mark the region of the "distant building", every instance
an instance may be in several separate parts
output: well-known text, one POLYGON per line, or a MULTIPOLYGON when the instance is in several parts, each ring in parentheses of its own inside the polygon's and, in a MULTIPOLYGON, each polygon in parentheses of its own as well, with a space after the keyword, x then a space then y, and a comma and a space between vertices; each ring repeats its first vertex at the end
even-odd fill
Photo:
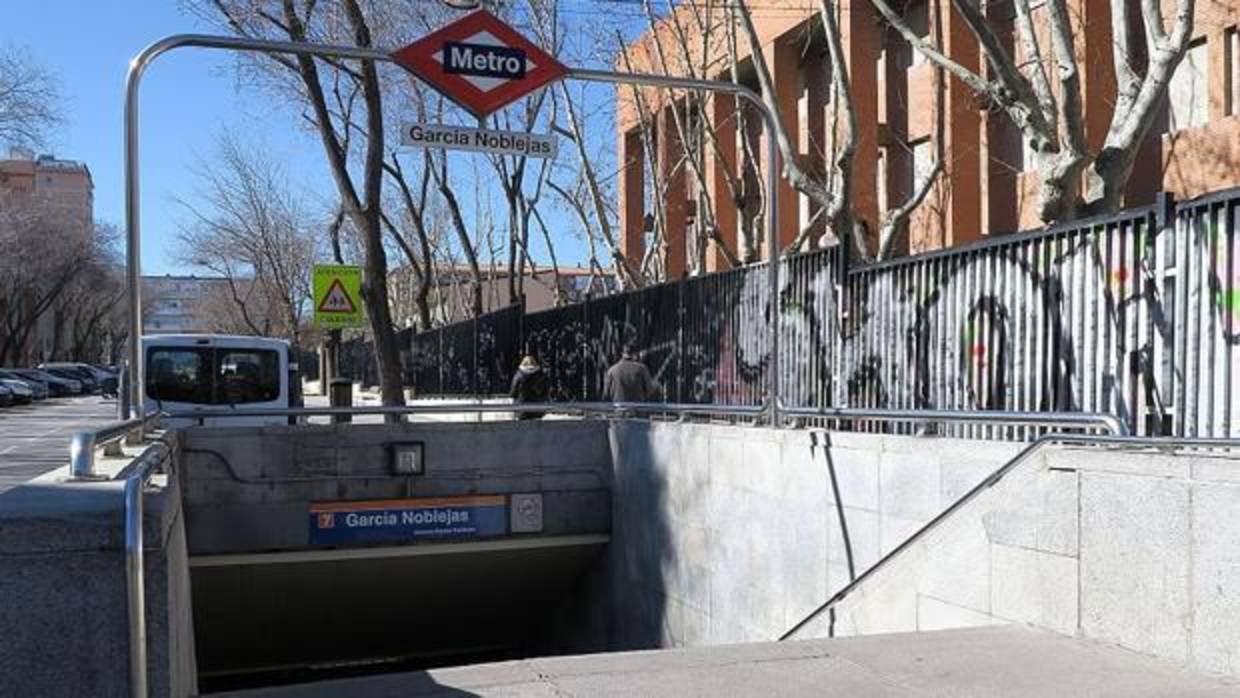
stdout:
MULTIPOLYGON (((472 298, 472 276, 467 265, 458 265, 454 268, 440 268, 436 270, 436 286, 432 289, 430 301, 433 323, 446 324, 468 318, 472 298)), ((610 273, 598 275, 583 267, 560 267, 558 275, 558 295, 562 303, 573 303, 615 292, 615 279, 610 273)), ((417 287, 409 266, 401 266, 389 274, 389 292, 393 321, 401 326, 415 327, 417 314, 414 296, 417 287)), ((557 306, 556 274, 550 267, 540 267, 536 275, 525 274, 523 290, 528 313, 557 306)), ((482 288, 484 313, 510 306, 507 270, 484 268, 482 288)))
MULTIPOLYGON (((93 219, 93 181, 89 169, 84 163, 58 159, 51 155, 40 155, 36 158, 30 151, 18 148, 11 148, 8 159, 0 159, 0 192, 39 199, 55 210, 62 211, 74 220, 89 224, 93 219)), ((55 335, 58 325, 63 329, 64 323, 58 323, 53 308, 42 314, 18 355, 19 363, 32 365, 51 358, 56 345, 55 335)))
POLYGON ((89 221, 93 219, 93 181, 89 169, 84 163, 58 159, 51 155, 40 155, 36 158, 28 151, 13 147, 9 159, 0 160, 0 189, 28 194, 43 199, 54 207, 69 213, 80 220, 89 221))
POLYGON ((142 276, 143 290, 143 332, 155 334, 206 333, 212 332, 212 321, 206 314, 207 307, 199 301, 227 286, 227 280, 221 277, 179 276, 168 275, 160 276, 142 276))

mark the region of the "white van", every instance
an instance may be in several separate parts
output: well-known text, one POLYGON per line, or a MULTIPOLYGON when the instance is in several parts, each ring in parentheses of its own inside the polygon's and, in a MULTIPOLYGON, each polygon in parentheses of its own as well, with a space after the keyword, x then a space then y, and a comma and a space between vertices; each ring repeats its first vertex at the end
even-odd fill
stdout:
MULTIPOLYGON (((283 340, 244 336, 186 334, 143 336, 142 343, 147 407, 170 413, 197 410, 222 411, 248 409, 276 409, 301 406, 300 383, 296 364, 291 357, 290 344, 283 340)), ((201 420, 204 425, 235 426, 293 422, 289 417, 239 417, 201 420)), ((168 426, 184 426, 190 422, 182 420, 164 420, 168 426)))

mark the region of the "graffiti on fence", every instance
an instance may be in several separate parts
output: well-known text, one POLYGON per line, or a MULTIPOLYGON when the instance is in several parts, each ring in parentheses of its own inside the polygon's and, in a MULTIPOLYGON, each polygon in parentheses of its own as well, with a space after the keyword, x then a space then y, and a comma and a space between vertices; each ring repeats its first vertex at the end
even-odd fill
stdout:
MULTIPOLYGON (((1158 224, 1153 207, 1128 211, 1112 218, 988 241, 972 246, 842 272, 838 250, 821 250, 783 260, 779 288, 780 394, 788 405, 1048 411, 1078 410, 1108 412, 1123 418, 1135 433, 1240 435, 1240 196, 1235 192, 1177 206, 1168 224, 1158 224)), ((770 288, 764 264, 641 289, 525 316, 523 330, 500 337, 478 332, 467 349, 452 349, 448 327, 413 339, 414 381, 443 391, 469 389, 461 379, 443 380, 465 363, 486 365, 491 375, 513 371, 518 345, 536 353, 548 368, 556 400, 598 400, 604 373, 626 343, 635 342, 668 401, 759 405, 765 398, 770 356, 770 288)), ((472 389, 483 393, 501 383, 476 380, 472 389)))
POLYGON ((878 407, 1050 411, 1055 410, 1111 411, 1129 418, 1134 398, 1146 403, 1154 366, 1138 357, 1151 354, 1157 335, 1150 319, 1161 313, 1161 299, 1134 269, 1148 265, 1151 249, 1143 242, 1145 219, 1137 218, 1101 231, 1086 228, 989 247, 975 253, 919 260, 856 274, 849 280, 861 325, 844 343, 849 369, 848 404, 878 407))

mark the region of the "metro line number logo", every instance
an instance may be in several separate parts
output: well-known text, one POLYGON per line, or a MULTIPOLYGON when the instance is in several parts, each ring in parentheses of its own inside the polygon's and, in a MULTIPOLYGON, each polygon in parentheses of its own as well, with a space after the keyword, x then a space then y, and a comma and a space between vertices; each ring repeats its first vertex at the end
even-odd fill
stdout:
POLYGON ((507 79, 523 79, 526 74, 526 53, 519 49, 499 46, 458 42, 444 42, 443 69, 445 73, 507 79))

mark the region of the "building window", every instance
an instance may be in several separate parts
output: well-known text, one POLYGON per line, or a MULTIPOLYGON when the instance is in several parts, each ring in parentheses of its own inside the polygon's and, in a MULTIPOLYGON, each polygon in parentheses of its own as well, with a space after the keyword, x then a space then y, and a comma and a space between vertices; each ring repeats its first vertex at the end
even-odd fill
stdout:
MULTIPOLYGON (((928 1, 918 1, 908 4, 905 14, 905 19, 908 26, 916 36, 925 41, 929 41, 930 31, 928 7, 928 1)), ((925 63, 926 59, 920 51, 912 49, 911 64, 915 66, 925 63)))
POLYGON ((889 155, 887 147, 880 146, 878 150, 878 157, 876 169, 876 178, 875 189, 880 210, 885 211, 891 208, 890 199, 890 194, 888 186, 888 179, 889 155))
POLYGON ((1169 110, 1168 132, 1203 126, 1208 122, 1209 114, 1208 71, 1207 41, 1203 38, 1193 42, 1173 75, 1168 88, 1169 110))
POLYGON ((1240 115, 1240 61, 1240 27, 1232 26, 1225 31, 1224 38, 1224 60, 1226 73, 1224 83, 1224 114, 1231 116, 1240 115))
POLYGON ((912 154, 912 160, 913 178, 911 192, 927 177, 934 163, 934 155, 930 138, 926 137, 910 143, 910 147, 912 154))

